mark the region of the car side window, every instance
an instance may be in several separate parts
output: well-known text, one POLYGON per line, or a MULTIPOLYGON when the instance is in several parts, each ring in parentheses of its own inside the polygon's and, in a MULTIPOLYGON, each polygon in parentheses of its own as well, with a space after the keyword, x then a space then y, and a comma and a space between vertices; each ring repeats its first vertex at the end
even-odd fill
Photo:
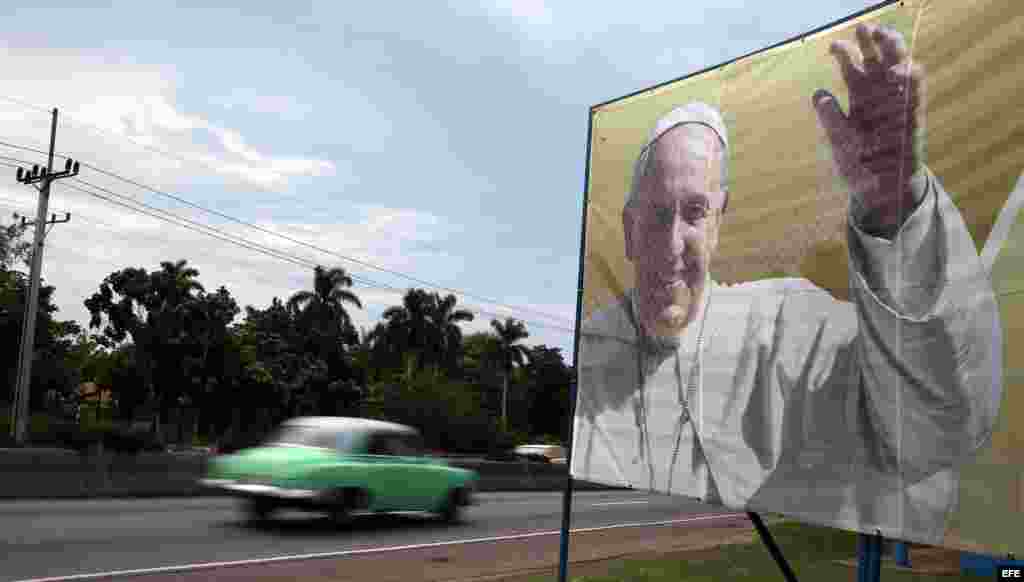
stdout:
POLYGON ((368 454, 373 455, 385 455, 392 456, 400 454, 399 450, 401 447, 396 445, 396 435, 385 433, 377 433, 371 437, 368 449, 368 454))
POLYGON ((337 442, 337 438, 335 433, 331 432, 321 432, 314 437, 312 441, 312 446, 329 449, 335 449, 337 442))
POLYGON ((378 433, 371 436, 367 450, 368 454, 410 457, 422 456, 424 450, 422 439, 418 434, 410 433, 378 433))
POLYGON ((402 454, 406 456, 424 456, 424 447, 422 439, 420 435, 413 433, 403 435, 401 440, 404 451, 402 454))
POLYGON ((334 436, 334 441, 333 445, 336 451, 340 453, 352 453, 355 446, 355 440, 354 436, 351 432, 343 431, 339 431, 334 436))

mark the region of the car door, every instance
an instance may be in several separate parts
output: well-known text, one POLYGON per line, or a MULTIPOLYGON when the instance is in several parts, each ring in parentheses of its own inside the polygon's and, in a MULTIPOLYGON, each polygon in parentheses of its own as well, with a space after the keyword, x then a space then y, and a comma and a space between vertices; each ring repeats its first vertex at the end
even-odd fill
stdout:
POLYGON ((407 508, 414 510, 433 510, 447 492, 447 476, 443 468, 426 455, 422 439, 418 433, 408 432, 401 435, 393 442, 398 448, 395 453, 401 457, 405 478, 403 502, 407 508))
POLYGON ((368 483, 373 499, 373 507, 378 510, 391 511, 408 510, 408 471, 406 458, 400 454, 404 450, 400 441, 401 434, 389 431, 376 431, 369 436, 367 450, 367 459, 369 463, 368 483))

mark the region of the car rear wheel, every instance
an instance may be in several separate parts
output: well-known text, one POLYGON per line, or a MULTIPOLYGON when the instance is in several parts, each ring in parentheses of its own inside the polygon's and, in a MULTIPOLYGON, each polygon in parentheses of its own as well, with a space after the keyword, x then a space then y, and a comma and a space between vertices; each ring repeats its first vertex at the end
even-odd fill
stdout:
POLYGON ((247 519, 252 522, 260 522, 268 520, 276 508, 272 501, 265 499, 254 498, 243 501, 243 509, 247 519))
POLYGON ((352 518, 352 512, 369 508, 369 496, 368 492, 362 489, 354 488, 345 488, 336 490, 331 492, 328 510, 328 515, 335 524, 342 525, 350 523, 352 518))

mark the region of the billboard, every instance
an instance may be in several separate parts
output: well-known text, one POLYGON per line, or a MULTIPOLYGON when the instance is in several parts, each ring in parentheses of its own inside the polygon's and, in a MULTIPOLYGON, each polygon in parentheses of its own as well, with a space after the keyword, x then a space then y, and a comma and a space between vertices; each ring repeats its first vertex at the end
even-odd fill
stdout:
POLYGON ((812 523, 927 544, 1001 553, 1024 553, 1024 423, 1024 365, 1018 365, 1012 348, 1024 346, 1024 196, 1024 109, 1022 105, 1024 5, 1015 0, 908 0, 890 3, 755 54, 592 108, 585 212, 582 317, 578 339, 578 386, 571 461, 573 478, 691 497, 737 509, 778 513, 812 523))

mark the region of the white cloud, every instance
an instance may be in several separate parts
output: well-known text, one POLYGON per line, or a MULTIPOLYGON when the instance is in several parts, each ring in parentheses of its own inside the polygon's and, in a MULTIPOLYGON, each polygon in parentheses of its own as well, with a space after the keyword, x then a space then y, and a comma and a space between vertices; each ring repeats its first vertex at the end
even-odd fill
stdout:
MULTIPOLYGON (((204 166, 226 179, 258 187, 286 189, 291 178, 333 176, 337 166, 330 160, 279 155, 259 151, 249 145, 239 131, 223 126, 201 114, 182 111, 176 102, 177 73, 168 67, 108 63, 101 58, 77 54, 20 50, 10 50, 0 56, 0 77, 8 88, 3 93, 19 92, 18 100, 46 108, 57 105, 62 115, 57 148, 95 164, 111 168, 132 168, 127 173, 145 182, 156 180, 169 184, 182 182, 184 169, 190 174, 209 172, 204 166), (171 158, 146 151, 145 147, 175 153, 171 158), (205 142, 196 139, 205 133, 215 138, 205 142)), ((5 134, 13 141, 41 146, 47 134, 46 113, 29 110, 11 102, 2 102, 0 120, 5 121, 5 134)))
MULTIPOLYGON (((212 207, 188 191, 197 180, 235 186, 287 188, 290 178, 310 179, 337 175, 332 161, 267 152, 251 145, 244 132, 211 119, 208 112, 185 112, 175 103, 176 73, 169 68, 116 64, 83 55, 31 52, 18 49, 0 54, 0 78, 19 101, 50 107, 56 97, 61 112, 57 151, 212 207), (181 159, 156 154, 132 144, 127 140, 176 153, 181 159)), ((275 295, 284 298, 311 284, 312 268, 293 264, 221 241, 82 194, 70 188, 75 182, 62 180, 54 186, 50 212, 72 212, 71 223, 56 225, 48 235, 43 277, 57 288, 56 301, 61 310, 58 317, 86 322, 89 317, 81 302, 93 292, 106 274, 129 265, 157 269, 160 261, 186 258, 201 271, 200 279, 211 289, 225 284, 241 305, 266 306, 275 295)), ((463 269, 460 258, 427 250, 422 245, 445 238, 450 227, 438 216, 410 209, 361 206, 347 209, 344 215, 311 216, 308 223, 284 222, 274 219, 271 209, 247 207, 245 219, 262 227, 350 257, 398 271, 439 270, 458 273, 463 269)), ((312 263, 338 266, 403 289, 410 282, 362 267, 292 242, 234 224, 215 226, 312 263)), ((0 119, 4 126, 3 141, 44 150, 49 132, 49 114, 0 99, 0 119)), ((126 196, 135 196, 203 224, 217 219, 193 209, 185 208, 96 172, 83 170, 81 178, 126 196)), ((13 209, 33 216, 37 197, 32 189, 7 180, 0 182, 0 222, 6 223, 13 209)), ((357 292, 368 308, 351 310, 358 325, 371 326, 384 308, 400 301, 402 291, 375 290, 357 284, 357 292)), ((45 162, 45 155, 1 146, 0 155, 18 158, 29 164, 45 162)), ((256 99, 257 108, 290 107, 286 99, 256 99)), ((0 165, 0 173, 13 170, 0 165)))

